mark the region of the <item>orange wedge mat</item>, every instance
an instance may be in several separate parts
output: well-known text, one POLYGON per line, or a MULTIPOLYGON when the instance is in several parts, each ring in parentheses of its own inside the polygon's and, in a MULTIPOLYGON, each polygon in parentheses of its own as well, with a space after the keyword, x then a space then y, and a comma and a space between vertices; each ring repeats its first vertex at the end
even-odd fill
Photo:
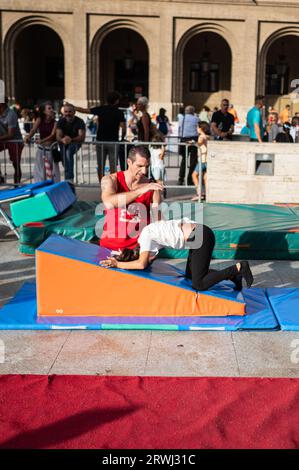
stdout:
POLYGON ((114 270, 50 253, 37 250, 36 254, 37 260, 36 267, 38 316, 148 316, 212 316, 245 315, 245 303, 230 300, 204 293, 200 293, 143 277, 124 271, 114 270))

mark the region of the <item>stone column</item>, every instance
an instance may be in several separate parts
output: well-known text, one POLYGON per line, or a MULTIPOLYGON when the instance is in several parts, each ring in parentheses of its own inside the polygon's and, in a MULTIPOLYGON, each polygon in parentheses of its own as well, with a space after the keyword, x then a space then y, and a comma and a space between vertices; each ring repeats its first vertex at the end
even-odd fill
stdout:
POLYGON ((171 120, 172 106, 172 67, 173 45, 172 36, 173 38, 173 19, 171 15, 165 11, 161 12, 160 19, 160 25, 159 34, 154 38, 157 43, 157 52, 158 54, 154 69, 152 69, 152 59, 150 56, 150 103, 151 109, 158 112, 160 107, 164 107, 167 111, 167 115, 171 120))
POLYGON ((237 38, 238 39, 238 43, 233 52, 232 73, 232 81, 231 100, 237 109, 240 121, 245 121, 248 110, 254 105, 256 90, 257 53, 258 39, 258 20, 250 17, 241 28, 237 38))
POLYGON ((65 49, 65 97, 76 105, 84 107, 87 106, 87 44, 86 46, 87 38, 87 15, 79 9, 80 5, 74 7, 72 37, 70 38, 72 51, 69 51, 72 57, 67 57, 67 52, 65 49))

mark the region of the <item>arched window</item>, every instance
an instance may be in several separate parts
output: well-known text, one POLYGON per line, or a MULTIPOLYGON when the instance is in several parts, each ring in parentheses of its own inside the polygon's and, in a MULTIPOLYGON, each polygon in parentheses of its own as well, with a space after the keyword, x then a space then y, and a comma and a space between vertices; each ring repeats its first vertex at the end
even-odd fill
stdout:
POLYGON ((269 48, 266 59, 265 95, 285 95, 292 91, 291 84, 292 80, 299 77, 299 67, 297 58, 299 50, 299 37, 294 35, 286 35, 274 41, 269 48))
POLYGON ((229 45, 223 37, 213 32, 204 32, 196 34, 190 38, 185 47, 183 53, 183 103, 192 103, 198 106, 206 102, 213 93, 230 91, 231 87, 231 51, 229 45))
POLYGON ((55 31, 49 27, 44 25, 31 25, 22 30, 18 35, 14 44, 14 60, 15 94, 16 100, 21 102, 24 105, 32 105, 36 103, 47 99, 56 100, 60 100, 64 98, 64 53, 62 41, 55 31))
POLYGON ((143 95, 148 96, 148 49, 145 41, 140 34, 128 28, 119 28, 107 34, 102 43, 100 49, 100 98, 103 103, 108 92, 112 90, 117 90, 123 97, 123 105, 126 106, 130 100, 135 99, 143 95))

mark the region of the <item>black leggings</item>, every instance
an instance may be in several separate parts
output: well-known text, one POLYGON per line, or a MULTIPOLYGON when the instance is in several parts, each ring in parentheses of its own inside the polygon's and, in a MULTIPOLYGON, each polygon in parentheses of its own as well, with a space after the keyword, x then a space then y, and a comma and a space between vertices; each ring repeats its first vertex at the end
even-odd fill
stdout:
POLYGON ((239 272, 237 269, 236 264, 219 271, 209 269, 210 263, 215 242, 215 237, 213 231, 208 227, 204 225, 197 225, 196 227, 189 237, 187 242, 192 242, 194 237, 198 236, 203 241, 199 248, 190 249, 187 261, 185 276, 190 279, 192 279, 192 287, 196 290, 200 291, 209 289, 212 286, 223 280, 232 280, 239 272))

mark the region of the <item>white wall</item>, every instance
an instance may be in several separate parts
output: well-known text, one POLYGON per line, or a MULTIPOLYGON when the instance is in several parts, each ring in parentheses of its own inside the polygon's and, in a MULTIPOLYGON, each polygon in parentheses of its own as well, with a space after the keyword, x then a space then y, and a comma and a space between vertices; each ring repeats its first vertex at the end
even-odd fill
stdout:
POLYGON ((252 204, 257 203, 299 203, 299 144, 262 143, 242 142, 222 142, 210 141, 208 149, 208 177, 207 202, 240 203, 252 204), (274 154, 274 175, 255 175, 256 165, 256 153, 274 154))

